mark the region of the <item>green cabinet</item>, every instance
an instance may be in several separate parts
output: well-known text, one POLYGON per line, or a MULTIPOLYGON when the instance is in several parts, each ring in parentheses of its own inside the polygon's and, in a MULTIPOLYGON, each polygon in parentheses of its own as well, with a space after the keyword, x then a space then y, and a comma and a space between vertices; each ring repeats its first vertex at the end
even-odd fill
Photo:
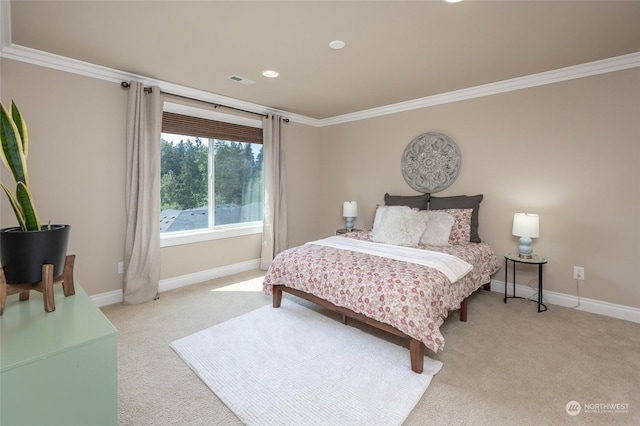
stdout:
POLYGON ((0 426, 25 425, 33 426, 74 425, 117 425, 118 420, 117 399, 117 331, 80 286, 76 283, 75 287, 76 295, 64 298, 61 285, 55 285, 55 311, 48 313, 43 310, 42 293, 31 291, 29 301, 18 302, 18 295, 8 296, 4 313, 0 318, 0 426))

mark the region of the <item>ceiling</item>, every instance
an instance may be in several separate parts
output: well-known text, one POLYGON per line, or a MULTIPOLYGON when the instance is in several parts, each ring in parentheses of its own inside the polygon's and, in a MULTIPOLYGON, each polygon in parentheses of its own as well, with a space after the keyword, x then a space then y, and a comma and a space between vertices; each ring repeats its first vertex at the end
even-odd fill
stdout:
POLYGON ((44 51, 75 59, 316 119, 322 119, 613 57, 640 51, 640 1, 467 1, 451 4, 440 1, 124 1, 15 1, 11 2, 11 40, 13 44, 44 51), (229 80, 232 74, 257 82, 248 86, 229 80), (338 39, 347 43, 343 50, 331 50, 328 43, 338 39), (261 76, 265 69, 276 69, 281 76, 272 79, 261 76))

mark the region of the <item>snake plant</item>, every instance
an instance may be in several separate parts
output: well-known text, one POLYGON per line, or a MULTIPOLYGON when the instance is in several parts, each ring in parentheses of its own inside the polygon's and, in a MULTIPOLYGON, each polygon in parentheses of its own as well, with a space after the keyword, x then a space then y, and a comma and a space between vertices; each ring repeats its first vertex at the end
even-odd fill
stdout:
POLYGON ((16 185, 15 194, 5 185, 0 183, 8 197, 17 219, 20 227, 24 231, 36 231, 41 229, 40 220, 36 211, 30 189, 27 171, 28 139, 26 124, 21 114, 12 100, 10 108, 11 114, 1 103, 0 135, 2 148, 0 154, 3 163, 12 175, 16 185))

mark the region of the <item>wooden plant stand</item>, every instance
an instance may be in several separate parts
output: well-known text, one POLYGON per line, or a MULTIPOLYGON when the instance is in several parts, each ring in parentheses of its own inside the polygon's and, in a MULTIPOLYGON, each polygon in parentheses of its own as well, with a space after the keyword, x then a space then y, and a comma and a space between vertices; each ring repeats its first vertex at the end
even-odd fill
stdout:
POLYGON ((65 261, 64 269, 62 275, 56 278, 53 277, 54 270, 54 266, 50 264, 46 264, 42 266, 42 282, 23 284, 7 284, 4 269, 0 267, 0 316, 3 314, 6 302, 6 297, 13 294, 19 294, 19 300, 24 301, 29 300, 29 294, 30 290, 35 290, 43 293, 44 305, 44 310, 47 312, 55 311, 55 302, 53 289, 53 285, 60 283, 63 285, 64 297, 75 295, 73 272, 75 260, 75 255, 67 255, 65 261))

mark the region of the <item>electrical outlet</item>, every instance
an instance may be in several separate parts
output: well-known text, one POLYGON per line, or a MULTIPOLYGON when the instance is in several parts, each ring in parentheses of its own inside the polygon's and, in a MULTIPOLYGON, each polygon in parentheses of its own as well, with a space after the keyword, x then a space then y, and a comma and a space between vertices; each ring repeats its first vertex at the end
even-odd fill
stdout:
POLYGON ((125 262, 121 261, 119 262, 118 263, 118 274, 123 274, 124 272, 124 263, 125 262))
POLYGON ((573 278, 579 280, 584 280, 585 278, 585 271, 584 267, 574 266, 573 274, 573 278))

